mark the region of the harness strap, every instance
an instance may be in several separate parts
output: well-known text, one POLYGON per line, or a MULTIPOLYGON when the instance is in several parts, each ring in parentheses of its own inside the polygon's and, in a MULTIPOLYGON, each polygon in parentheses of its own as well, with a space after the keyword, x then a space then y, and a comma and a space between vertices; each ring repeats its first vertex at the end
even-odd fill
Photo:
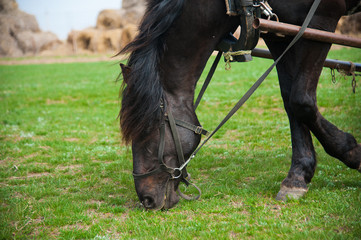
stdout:
MULTIPOLYGON (((194 132, 195 134, 208 136, 210 133, 201 126, 197 126, 187 122, 181 120, 175 119, 174 121, 177 126, 180 126, 194 132)), ((169 121, 168 117, 166 117, 165 121, 169 121)))
MULTIPOLYGON (((177 193, 183 198, 187 200, 195 200, 199 199, 201 195, 201 191, 199 187, 198 187, 194 184, 189 182, 189 175, 186 169, 187 162, 185 161, 183 152, 179 136, 178 135, 178 131, 176 127, 177 123, 176 122, 183 124, 185 128, 191 127, 189 128, 197 127, 187 123, 180 120, 175 120, 172 114, 171 110, 169 110, 168 113, 168 118, 166 115, 166 119, 168 119, 174 141, 178 158, 178 162, 180 166, 179 168, 176 168, 172 170, 176 172, 179 171, 179 175, 180 176, 175 176, 176 178, 180 177, 180 179, 187 187, 191 185, 196 188, 197 192, 198 190, 198 195, 194 196, 189 196, 181 192, 181 191, 178 186, 177 190, 177 193)), ((171 176, 178 173, 173 173, 173 175, 171 173, 171 176)))
MULTIPOLYGON (((171 134, 172 133, 175 145, 178 159, 178 162, 180 166, 184 164, 185 162, 184 156, 180 140, 176 126, 175 120, 170 109, 169 108, 168 115, 168 119, 171 130, 171 134)), ((181 170, 183 172, 181 173, 184 180, 188 175, 188 174, 185 167, 181 170)))
POLYGON ((178 186, 177 193, 184 199, 190 201, 194 200, 198 200, 201 196, 201 189, 197 186, 194 184, 190 182, 189 181, 187 185, 186 183, 187 188, 190 184, 192 186, 198 191, 198 195, 192 196, 187 195, 181 192, 181 191, 178 186))
POLYGON ((170 175, 174 175, 174 169, 170 168, 164 164, 163 159, 164 150, 165 144, 165 126, 164 122, 162 122, 159 130, 160 132, 160 141, 158 151, 158 160, 160 167, 146 173, 138 174, 133 172, 133 175, 134 179, 139 179, 147 177, 153 175, 163 172, 166 172, 170 174, 170 175))
POLYGON ((133 178, 135 179, 139 179, 147 177, 153 175, 163 172, 164 172, 164 169, 162 168, 158 168, 156 169, 155 169, 149 172, 142 174, 137 174, 133 172, 133 178))
POLYGON ((196 110, 207 88, 212 78, 218 64, 222 55, 222 51, 219 51, 213 63, 211 68, 203 85, 200 92, 199 93, 197 97, 196 101, 194 105, 195 110, 196 110))
POLYGON ((161 124, 160 128, 159 132, 160 130, 160 141, 158 149, 158 161, 161 167, 162 166, 164 165, 163 161, 163 157, 165 145, 165 125, 164 120, 161 124))

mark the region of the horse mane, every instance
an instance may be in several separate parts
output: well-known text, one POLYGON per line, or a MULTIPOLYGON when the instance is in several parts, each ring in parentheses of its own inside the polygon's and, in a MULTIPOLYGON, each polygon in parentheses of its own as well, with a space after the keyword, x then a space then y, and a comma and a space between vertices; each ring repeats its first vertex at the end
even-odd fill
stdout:
POLYGON ((118 54, 123 54, 130 53, 127 65, 122 67, 123 81, 121 92, 122 101, 119 116, 123 139, 127 145, 134 140, 144 142, 150 138, 150 133, 158 127, 160 123, 161 115, 160 102, 163 96, 163 90, 158 67, 165 48, 165 35, 175 20, 180 15, 185 0, 147 0, 147 7, 143 18, 139 26, 138 33, 134 40, 122 49, 118 54))

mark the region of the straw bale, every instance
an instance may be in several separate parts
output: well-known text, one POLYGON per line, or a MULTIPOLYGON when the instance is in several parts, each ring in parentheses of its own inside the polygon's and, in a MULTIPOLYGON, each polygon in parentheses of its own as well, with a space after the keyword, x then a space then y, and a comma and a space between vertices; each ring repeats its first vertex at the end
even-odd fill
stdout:
POLYGON ((0 13, 6 13, 11 12, 19 8, 18 7, 18 6, 15 0, 0 0, 0 13))
POLYGON ((0 0, 0 32, 1 30, 0 39, 0 56, 17 57, 24 55, 35 54, 39 53, 47 45, 59 41, 55 34, 48 32, 41 32, 39 26, 35 17, 18 9, 17 3, 13 0, 0 0))
POLYGON ((75 52, 77 52, 80 50, 87 50, 100 53, 111 52, 119 51, 120 48, 121 38, 123 30, 121 29, 102 30, 100 29, 90 28, 80 31, 73 31, 69 34, 68 38, 68 42, 72 44, 75 52))
POLYGON ((122 10, 124 10, 122 14, 122 18, 127 20, 128 23, 138 25, 143 16, 146 8, 145 0, 123 0, 122 3, 122 10))
POLYGON ((91 45, 94 44, 94 39, 96 39, 96 36, 98 32, 98 30, 93 28, 89 28, 79 31, 73 31, 69 33, 67 41, 73 45, 74 52, 77 53, 79 49, 82 49, 91 50, 95 48, 91 45))
POLYGON ((108 30, 104 32, 102 42, 104 46, 104 50, 109 52, 110 51, 112 52, 119 51, 121 47, 121 38, 123 31, 122 29, 111 29, 113 30, 108 30))
POLYGON ((33 54, 37 54, 41 51, 46 49, 47 46, 57 43, 59 41, 56 35, 50 32, 37 32, 25 31, 21 31, 15 35, 19 47, 25 55, 33 54))
POLYGON ((127 24, 123 29, 120 41, 121 46, 120 47, 122 48, 133 40, 137 34, 137 26, 133 24, 127 24))
POLYGON ((98 14, 98 16, 96 26, 96 28, 101 29, 109 29, 122 28, 125 24, 127 19, 123 18, 124 10, 120 9, 107 9, 102 11, 98 14))
POLYGON ((345 34, 358 37, 361 36, 361 12, 358 13, 353 15, 347 16, 342 17, 338 25, 337 30, 338 31, 342 34, 345 34))
POLYGON ((128 10, 131 9, 139 7, 144 7, 145 5, 145 0, 123 0, 122 3, 122 9, 128 10))

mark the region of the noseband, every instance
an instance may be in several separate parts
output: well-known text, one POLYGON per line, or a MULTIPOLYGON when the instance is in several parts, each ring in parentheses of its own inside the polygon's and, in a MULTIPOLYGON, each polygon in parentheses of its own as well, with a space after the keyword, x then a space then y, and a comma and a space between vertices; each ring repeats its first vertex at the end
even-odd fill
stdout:
POLYGON ((189 130, 194 132, 195 134, 208 136, 209 132, 203 129, 202 126, 197 126, 190 123, 179 120, 174 118, 170 109, 167 111, 164 100, 162 99, 160 106, 164 115, 159 129, 160 133, 160 141, 158 151, 158 159, 159 167, 151 171, 144 173, 137 174, 133 172, 133 176, 135 180, 140 179, 157 174, 165 172, 169 174, 170 178, 168 179, 179 179, 183 182, 188 186, 190 183, 188 179, 189 175, 187 172, 186 167, 189 162, 192 158, 191 156, 186 162, 185 160, 183 151, 177 128, 177 126, 182 127, 189 130), (178 167, 175 168, 167 166, 164 161, 165 132, 165 125, 167 121, 170 127, 174 142, 176 147, 178 167))

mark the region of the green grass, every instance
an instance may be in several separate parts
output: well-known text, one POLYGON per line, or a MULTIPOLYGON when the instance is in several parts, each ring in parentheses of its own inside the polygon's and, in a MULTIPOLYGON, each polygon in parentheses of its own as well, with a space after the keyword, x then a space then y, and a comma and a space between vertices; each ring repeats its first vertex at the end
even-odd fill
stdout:
MULTIPOLYGON (((0 239, 172 239, 176 238, 189 239, 197 238, 222 239, 361 239, 361 175, 326 154, 315 138, 315 144, 318 155, 318 167, 309 191, 305 197, 297 201, 281 202, 273 200, 290 166, 291 149, 288 120, 284 111, 275 70, 241 109, 199 153, 188 168, 195 183, 203 190, 202 198, 198 201, 181 200, 177 207, 168 211, 148 212, 140 208, 131 175, 132 163, 130 149, 121 144, 117 116, 120 106, 118 96, 120 83, 114 82, 119 72, 118 64, 99 62, 94 63, 0 66, 0 239)), ((198 110, 199 119, 207 129, 212 130, 232 106, 270 64, 271 60, 255 59, 252 63, 232 64, 232 71, 225 71, 222 63, 216 71, 215 76, 198 110)), ((344 79, 338 75, 336 84, 332 83, 329 69, 325 69, 321 77, 318 92, 318 102, 321 112, 340 128, 351 133, 361 142, 361 87, 356 88, 356 94, 352 94, 350 78, 344 79)), ((361 50, 342 49, 330 52, 329 57, 361 62, 361 50)))

